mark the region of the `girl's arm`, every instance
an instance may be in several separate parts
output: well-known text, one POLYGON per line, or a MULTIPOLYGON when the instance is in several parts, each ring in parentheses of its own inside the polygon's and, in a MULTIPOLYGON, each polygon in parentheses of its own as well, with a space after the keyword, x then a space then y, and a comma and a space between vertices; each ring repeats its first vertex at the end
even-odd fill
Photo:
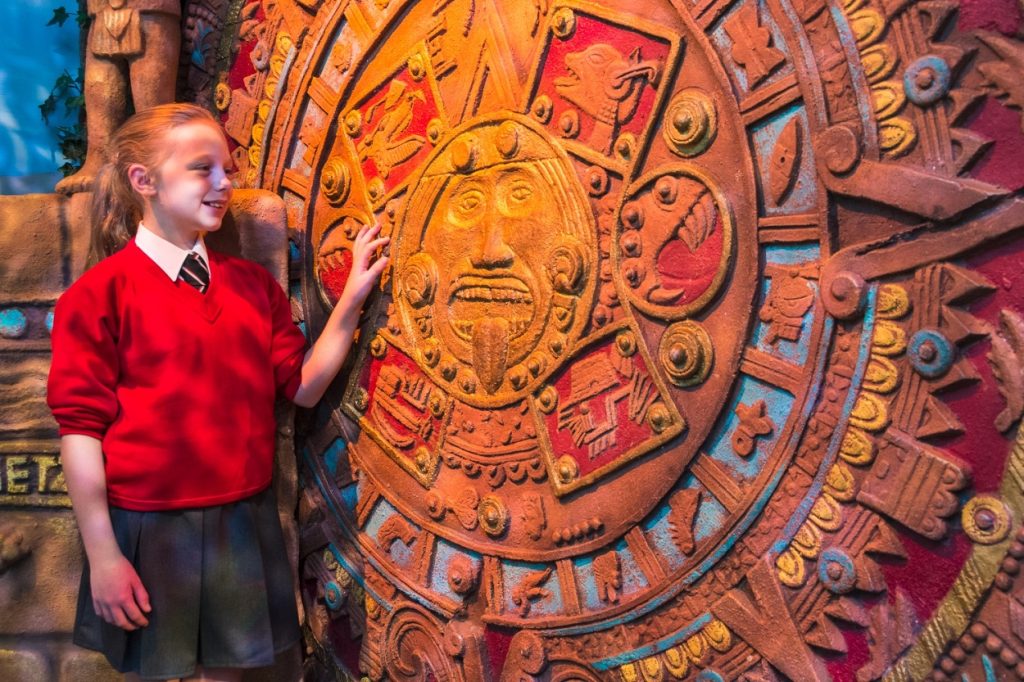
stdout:
POLYGON ((362 305, 389 260, 387 256, 383 256, 371 264, 370 260, 377 249, 388 243, 389 238, 377 238, 381 227, 375 225, 362 228, 354 240, 352 269, 343 292, 320 336, 306 354, 301 368, 301 382, 293 400, 298 406, 313 407, 320 399, 341 368, 352 342, 362 305))
POLYGON ((94 608, 103 621, 131 631, 149 624, 143 612, 150 612, 149 596, 130 562, 124 557, 116 541, 110 520, 101 441, 88 435, 72 434, 61 437, 61 458, 64 475, 90 566, 90 582, 94 608))

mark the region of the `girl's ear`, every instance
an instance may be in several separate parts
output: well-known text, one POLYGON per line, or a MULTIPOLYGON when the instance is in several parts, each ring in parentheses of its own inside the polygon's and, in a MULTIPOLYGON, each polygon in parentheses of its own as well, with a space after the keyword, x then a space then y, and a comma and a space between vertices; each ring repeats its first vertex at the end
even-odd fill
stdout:
POLYGON ((142 164, 131 164, 128 169, 128 180, 133 190, 141 195, 146 197, 155 196, 156 192, 156 185, 149 171, 142 164))

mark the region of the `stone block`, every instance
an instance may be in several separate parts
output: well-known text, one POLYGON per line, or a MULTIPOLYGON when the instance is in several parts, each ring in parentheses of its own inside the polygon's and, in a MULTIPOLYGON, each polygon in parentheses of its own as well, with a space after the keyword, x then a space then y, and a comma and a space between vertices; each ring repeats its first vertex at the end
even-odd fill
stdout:
MULTIPOLYGON (((82 550, 76 524, 70 511, 15 511, 3 509, 3 526, 22 533, 28 554, 0 575, 0 603, 5 605, 0 612, 0 635, 9 636, 70 633, 73 624, 77 594, 82 565, 82 550)), ((0 680, 19 679, 6 677, 0 673, 0 680)))
POLYGON ((15 682, 45 682, 52 679, 50 672, 50 665, 46 656, 41 653, 25 649, 12 650, 8 649, 0 649, 0 680, 15 682))
POLYGON ((82 649, 74 648, 67 651, 62 655, 59 666, 58 682, 118 682, 123 677, 111 667, 103 656, 95 652, 82 649))

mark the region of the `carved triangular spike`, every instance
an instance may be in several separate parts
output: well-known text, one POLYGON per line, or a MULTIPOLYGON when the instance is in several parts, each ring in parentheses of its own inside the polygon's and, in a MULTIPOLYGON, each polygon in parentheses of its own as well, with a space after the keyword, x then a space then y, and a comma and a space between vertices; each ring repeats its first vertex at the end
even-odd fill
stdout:
POLYGON ((818 619, 813 622, 804 637, 805 641, 813 647, 832 653, 846 653, 848 649, 841 631, 827 618, 825 614, 821 614, 818 619))
POLYGON ((1000 313, 1000 335, 1006 339, 1015 355, 1020 358, 1024 358, 1024 319, 1010 308, 1003 308, 1000 313))
POLYGON ((969 313, 947 306, 943 306, 941 312, 941 319, 940 328, 947 338, 954 343, 961 344, 967 341, 987 336, 991 330, 987 323, 969 313))
POLYGON ((886 556, 903 559, 907 558, 906 550, 898 537, 889 526, 886 522, 880 519, 876 525, 867 544, 864 549, 865 553, 881 556, 886 556))
POLYGON ((774 563, 763 558, 748 573, 745 579, 750 593, 734 588, 712 605, 711 612, 734 633, 748 644, 781 673, 791 679, 811 682, 828 680, 829 676, 822 663, 804 643, 795 618, 790 612, 775 573, 774 563))
POLYGON ((909 598, 903 590, 897 590, 894 608, 896 621, 893 635, 901 651, 913 644, 918 622, 917 615, 913 605, 909 598))
POLYGON ((954 162, 956 166, 956 173, 961 174, 970 168, 985 152, 994 143, 991 139, 976 133, 964 129, 954 128, 950 131, 954 155, 954 162))
POLYGON ((830 617, 835 620, 847 623, 851 623, 863 627, 867 627, 870 621, 869 615, 867 610, 860 602, 848 597, 843 597, 838 600, 830 603, 825 609, 825 613, 830 617))
POLYGON ((968 88, 967 87, 954 89, 948 96, 951 102, 951 105, 948 111, 948 116, 949 120, 952 125, 960 125, 968 115, 972 113, 975 106, 981 102, 985 96, 985 92, 979 88, 968 88))
POLYGON ((949 66, 951 74, 951 78, 956 79, 964 67, 977 52, 977 48, 965 48, 949 44, 933 45, 933 51, 941 57, 949 66))
POLYGON ((257 97, 258 93, 258 81, 259 73, 254 73, 244 78, 243 81, 244 91, 252 97, 257 97))
POLYGON ((870 661, 857 671, 857 682, 869 682, 880 679, 894 662, 912 643, 917 624, 916 615, 910 602, 902 591, 898 590, 893 605, 883 600, 872 610, 868 638, 870 661))
POLYGON ((962 433, 964 429, 963 425, 950 408, 933 396, 929 396, 926 400, 919 425, 914 434, 919 439, 925 439, 945 435, 962 433))
POLYGON ((961 358, 952 365, 946 374, 931 383, 930 387, 931 393, 938 393, 956 387, 960 387, 980 380, 980 376, 970 361, 965 358, 961 358))
POLYGON ((863 555, 856 558, 854 562, 856 573, 856 588, 870 592, 882 592, 886 590, 886 585, 885 578, 874 559, 863 555))
POLYGON ((946 263, 943 267, 943 274, 941 288, 941 299, 943 303, 950 304, 964 302, 981 294, 994 291, 996 287, 984 276, 967 270, 958 266, 946 263))
POLYGON ((932 40, 938 39, 952 17, 952 13, 957 9, 958 3, 947 0, 934 0, 932 1, 918 3, 917 10, 921 14, 924 31, 927 39, 932 40))
POLYGON ((986 355, 999 391, 1006 403, 1004 407, 995 419, 996 428, 1003 432, 1010 429, 1024 411, 1024 373, 1021 368, 1024 351, 1024 321, 1014 312, 1008 309, 1002 309, 1000 316, 999 332, 991 335, 991 349, 986 355))

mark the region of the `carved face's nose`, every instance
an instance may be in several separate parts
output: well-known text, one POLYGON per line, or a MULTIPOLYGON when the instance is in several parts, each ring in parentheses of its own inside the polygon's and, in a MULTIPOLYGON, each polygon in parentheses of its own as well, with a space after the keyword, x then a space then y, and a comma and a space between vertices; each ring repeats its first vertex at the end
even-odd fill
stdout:
POLYGON ((471 261, 474 267, 486 269, 493 268, 508 267, 512 265, 515 255, 511 248, 504 242, 504 219, 498 216, 496 211, 488 210, 482 217, 479 227, 481 238, 477 249, 471 256, 471 261))

